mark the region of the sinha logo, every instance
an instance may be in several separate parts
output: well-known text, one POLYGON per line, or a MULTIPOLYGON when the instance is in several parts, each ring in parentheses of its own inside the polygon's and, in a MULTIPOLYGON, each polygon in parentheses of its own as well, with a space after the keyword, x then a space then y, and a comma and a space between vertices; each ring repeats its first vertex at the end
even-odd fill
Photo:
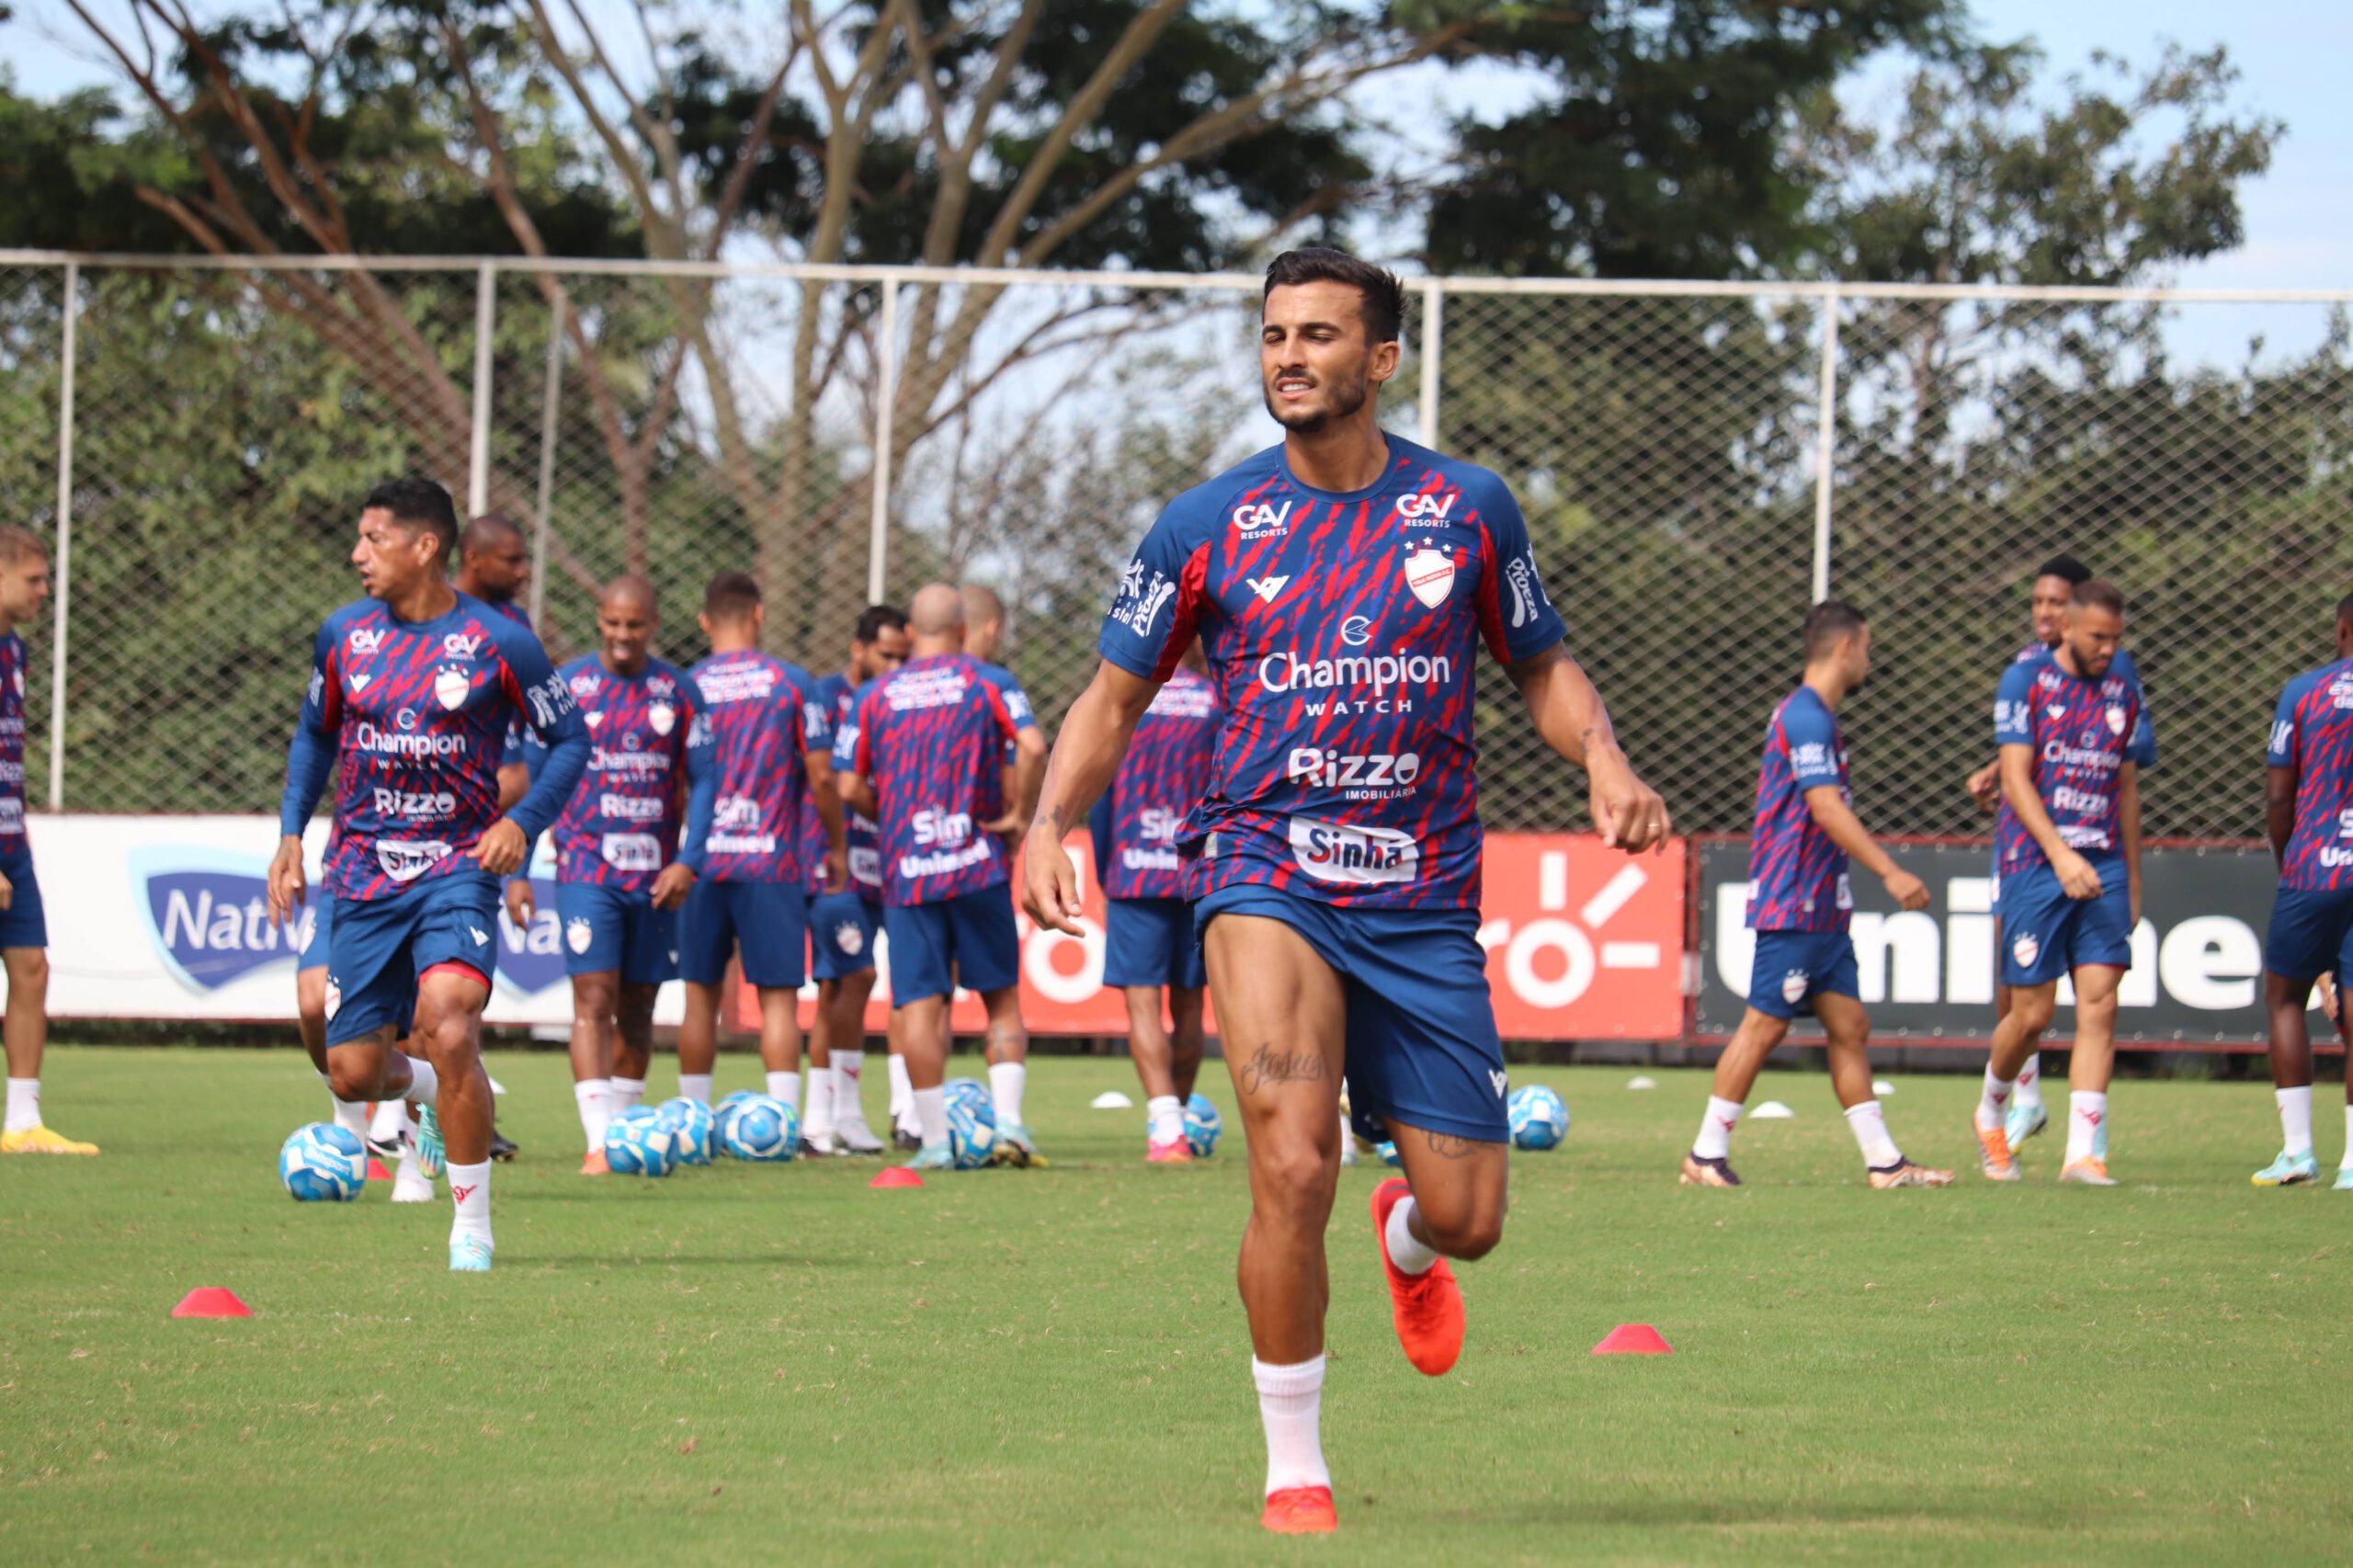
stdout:
POLYGON ((1354 885, 1411 882, 1418 873, 1418 843, 1411 835, 1389 829, 1345 824, 1295 815, 1289 819, 1289 839, 1296 862, 1309 876, 1329 883, 1354 885))
MULTIPOLYGON (((258 858, 200 846, 165 846, 132 849, 127 857, 135 902, 144 916, 148 936, 161 961, 178 982, 196 994, 210 993, 277 962, 292 962, 315 932, 316 909, 306 908, 285 928, 269 921, 267 898, 267 862, 258 858)), ((313 901, 324 895, 313 889, 313 901)))
POLYGON ((373 628, 354 628, 347 633, 347 645, 354 654, 369 655, 377 652, 383 642, 386 633, 384 630, 373 628))

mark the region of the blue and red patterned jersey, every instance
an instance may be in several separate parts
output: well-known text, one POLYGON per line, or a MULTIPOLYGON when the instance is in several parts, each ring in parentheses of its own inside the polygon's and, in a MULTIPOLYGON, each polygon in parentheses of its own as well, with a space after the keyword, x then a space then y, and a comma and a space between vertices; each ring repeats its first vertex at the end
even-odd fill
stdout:
POLYGON ((977 660, 960 653, 916 657, 861 690, 856 716, 857 733, 849 747, 852 771, 870 781, 878 801, 883 903, 894 907, 939 903, 1008 881, 1010 854, 996 835, 980 830, 993 817, 985 803, 1003 799, 1004 748, 1017 732, 1006 702, 977 660))
MULTIPOLYGON (((2156 746, 2153 722, 2149 716, 2139 674, 2128 650, 2118 649, 2108 673, 2129 683, 2141 708, 2128 749, 2128 758, 2144 771, 2156 767, 2156 746)), ((2005 797, 1998 796, 1994 835, 1997 870, 2020 854, 2020 846, 2031 846, 2028 835, 2005 797)), ((2028 643, 2013 659, 2013 665, 2038 665, 2052 658, 2054 650, 2038 641, 2028 643)))
POLYGON ((2353 658, 2302 672, 2290 680, 2280 695, 2269 735, 2267 761, 2271 767, 2293 767, 2297 772, 2294 826, 2281 864, 2280 887, 2297 890, 2334 890, 2353 886, 2353 658))
POLYGON ((27 652, 21 636, 12 631, 0 638, 0 841, 17 840, 8 847, 18 847, 27 832, 25 766, 27 652))
POLYGON ((1207 794, 1215 754, 1220 710, 1217 688, 1205 677, 1181 665, 1156 695, 1137 725, 1132 741, 1111 786, 1092 813, 1098 872, 1107 898, 1127 900, 1184 897, 1184 870, 1178 849, 1183 820, 1207 794))
MULTIPOLYGON (((881 888, 876 824, 870 819, 845 807, 843 811, 851 885, 870 904, 881 903, 881 888)), ((861 688, 853 686, 846 673, 833 672, 817 679, 817 699, 826 710, 833 727, 833 747, 836 770, 847 771, 848 764, 841 754, 844 735, 854 736, 856 703, 861 688)), ((827 838, 822 819, 813 801, 804 801, 801 812, 802 855, 811 871, 810 886, 813 892, 827 892, 821 876, 827 838)))
POLYGON ((1837 789, 1842 801, 1850 800, 1847 752, 1835 714, 1811 687, 1802 685, 1777 707, 1766 731, 1750 851, 1747 926, 1757 930, 1832 933, 1848 929, 1852 904, 1847 858, 1815 822, 1805 797, 1808 790, 1824 786, 1837 789))
POLYGON ((800 815, 807 791, 806 754, 830 749, 833 720, 816 697, 816 680, 801 667, 753 649, 710 655, 691 671, 711 728, 716 749, 712 761, 715 798, 702 874, 718 881, 807 884, 812 870, 803 864, 800 815))
POLYGON ((340 764, 335 845, 324 876, 324 890, 338 899, 367 901, 392 896, 416 881, 480 869, 464 855, 499 818, 497 772, 507 726, 518 717, 549 749, 548 761, 529 794, 508 813, 530 838, 545 831, 572 792, 588 756, 585 729, 569 691, 531 632, 470 597, 458 594, 453 609, 427 622, 401 622, 381 600, 364 599, 333 612, 316 636, 310 685, 291 746, 280 828, 290 836, 301 834, 332 768, 340 764))
POLYGON ((662 660, 652 659, 633 676, 615 673, 596 654, 574 660, 559 670, 582 714, 592 748, 586 768, 553 828, 557 881, 607 884, 637 892, 649 890, 662 869, 678 857, 689 781, 709 775, 713 744, 710 725, 699 722, 702 700, 691 676, 662 660))
MULTIPOLYGON (((2120 854, 2122 844, 2119 785, 2122 767, 2132 760, 2130 749, 2141 706, 2136 687, 2118 673, 2115 664, 2096 682, 2067 672, 2054 657, 2013 664, 2002 680, 1995 706, 1996 745, 2025 744, 2032 749, 2032 777, 2040 798, 2063 842, 2076 851, 2097 857, 2120 854)), ((2002 877, 2048 860, 2040 846, 2020 827, 1996 868, 2002 877)))
POLYGON ((1209 793, 1186 824, 1188 897, 1239 883, 1266 884, 1335 903, 1378 907, 1477 907, 1483 836, 1475 805, 1474 663, 1482 640, 1498 662, 1518 662, 1558 644, 1564 630, 1545 592, 1518 506, 1496 474, 1388 435, 1389 466, 1376 484, 1349 494, 1313 490, 1290 474, 1281 447, 1270 448, 1168 505, 1128 569, 1099 639, 1105 659, 1145 679, 1167 680, 1194 635, 1200 635, 1223 711, 1209 793))

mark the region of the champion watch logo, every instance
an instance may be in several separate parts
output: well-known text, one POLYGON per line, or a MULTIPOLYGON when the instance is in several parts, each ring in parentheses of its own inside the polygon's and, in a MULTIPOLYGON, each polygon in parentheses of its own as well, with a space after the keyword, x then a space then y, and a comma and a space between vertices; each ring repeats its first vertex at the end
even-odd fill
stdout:
POLYGON ((1291 579, 1289 575, 1273 575, 1268 577, 1246 579, 1247 585, 1261 601, 1272 604, 1291 579))

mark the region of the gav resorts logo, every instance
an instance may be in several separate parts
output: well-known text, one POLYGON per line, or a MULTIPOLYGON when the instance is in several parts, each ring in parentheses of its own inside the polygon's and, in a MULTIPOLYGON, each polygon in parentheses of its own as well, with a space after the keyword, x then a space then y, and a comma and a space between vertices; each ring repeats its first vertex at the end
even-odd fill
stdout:
POLYGON ((211 993, 272 963, 291 962, 311 937, 315 926, 317 889, 312 889, 311 903, 286 929, 270 923, 267 899, 267 860, 256 857, 209 846, 167 845, 133 848, 126 857, 134 894, 157 956, 178 982, 198 994, 211 993))

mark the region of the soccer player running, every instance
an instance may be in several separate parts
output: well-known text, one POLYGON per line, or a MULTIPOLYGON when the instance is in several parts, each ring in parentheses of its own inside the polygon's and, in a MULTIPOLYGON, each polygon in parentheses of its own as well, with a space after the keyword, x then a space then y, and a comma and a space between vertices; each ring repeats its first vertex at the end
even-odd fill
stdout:
MULTIPOLYGON (((697 878, 712 811, 710 730, 691 676, 649 653, 659 621, 655 590, 644 578, 624 575, 606 587, 597 611, 601 650, 559 669, 591 737, 590 761, 554 826, 556 903, 574 1008, 570 1050, 585 1148, 582 1175, 608 1175, 604 1145, 615 1075, 642 1085, 650 1057, 655 994, 677 971, 676 912, 697 878)), ((507 913, 517 929, 529 929, 536 912, 528 867, 506 882, 507 913)), ((708 1101, 710 1083, 682 1082, 681 1093, 708 1101)), ((534 746, 531 759, 543 767, 545 752, 534 746)))
MULTIPOLYGON (((2091 578, 2091 571, 2073 555, 2061 553, 2040 566, 2029 589, 2032 638, 2014 657, 2012 664, 2029 664, 2047 658, 2063 639, 2075 587, 2091 578)), ((1999 757, 1970 775, 1965 787, 1983 810, 1995 812, 1994 873, 1990 884, 1995 952, 2002 949, 2001 870, 2004 859, 2024 838, 2024 831, 2001 789, 1999 757)), ((2039 1052, 2022 1064, 2005 1126, 2012 1154, 2049 1125, 2042 1096, 2039 1052)), ((2141 770, 2153 770, 2156 763, 2155 735, 2131 652, 2119 648, 2110 672, 2131 685, 2141 703, 2131 755, 2141 770)), ((1999 978, 1999 959, 1995 993, 1997 1024, 2011 1010, 2011 988, 1999 978)))
MULTIPOLYGON (((809 1083, 803 1151, 813 1155, 879 1153, 884 1147, 867 1124, 862 1104, 865 1012, 875 983, 874 946, 881 920, 881 881, 876 824, 870 817, 845 811, 848 885, 832 886, 813 879, 810 920, 813 977, 819 983, 815 1026, 809 1040, 809 1083)), ((851 722, 857 699, 869 682, 899 667, 909 653, 905 614, 892 605, 874 605, 864 610, 854 627, 846 667, 818 678, 816 698, 826 709, 837 736, 851 722)), ((804 854, 814 872, 822 866, 824 827, 813 803, 803 803, 804 854)), ((893 1055, 894 1078, 904 1074, 901 1057, 893 1055)))
MULTIPOLYGON (((2283 1137, 2282 1151, 2251 1180, 2262 1187, 2303 1185, 2318 1180, 2312 1130, 2313 1070, 2305 1012, 2316 981, 2333 973, 2340 983, 2353 970, 2353 595, 2336 607, 2334 662, 2297 674, 2283 687, 2269 733, 2265 791, 2268 833, 2281 872, 2265 949, 2268 1045, 2283 1137)), ((2347 1074, 2347 1153, 2335 1181, 2336 1190, 2353 1191, 2353 1074, 2347 1074)), ((2340 990, 2336 1008, 2340 1031, 2347 1026, 2340 990)))
POLYGON ((1073 932, 1082 910, 1074 870, 1059 840, 1112 781, 1137 724, 1198 632, 1224 704, 1211 790, 1180 830, 1212 994, 1247 1141, 1253 1204, 1238 1266, 1268 1455, 1264 1526, 1289 1533, 1333 1530, 1337 1521, 1318 1430, 1328 1288, 1324 1239, 1340 1168, 1338 1097, 1345 1071, 1358 1127, 1397 1143, 1405 1175, 1375 1189, 1371 1221, 1400 1340, 1415 1369, 1435 1376, 1453 1366, 1464 1334, 1463 1299, 1445 1259, 1482 1257, 1498 1242, 1506 1203, 1506 1077, 1478 938, 1482 835, 1475 806, 1474 660, 1481 641, 1508 672, 1544 742, 1588 772, 1592 819, 1608 844, 1636 851, 1662 843, 1670 828, 1661 799, 1631 770, 1597 691, 1567 653, 1517 504, 1495 474, 1382 431, 1374 393, 1399 368, 1403 289, 1392 274, 1323 248, 1284 252, 1267 270, 1259 341, 1263 396, 1286 439, 1170 504, 1130 564, 1101 636, 1102 665, 1064 720, 1026 851, 1025 904, 1040 925, 1073 932))
POLYGON ((486 1272, 494 1257, 489 1194, 492 1095, 480 1058, 480 1025, 496 960, 497 880, 521 867, 530 842, 562 809, 587 760, 586 733, 568 691, 530 631, 451 588, 445 572, 459 532, 449 494, 431 481, 400 480, 379 485, 363 501, 353 559, 369 597, 331 613, 316 636, 311 681, 290 746, 278 849, 268 872, 271 917, 284 925, 305 900, 302 832, 333 769, 340 767, 334 850, 322 881, 337 904, 324 997, 331 1092, 342 1101, 404 1099, 424 1107, 418 1139, 427 1171, 446 1155, 454 1211, 450 1268, 486 1272), (507 726, 519 714, 551 755, 525 798, 501 814, 496 775, 507 726), (412 1029, 421 1060, 395 1048, 412 1029))
POLYGON ((1711 1096, 1695 1143, 1682 1164, 1681 1184, 1723 1187, 1742 1185, 1729 1164, 1729 1139, 1759 1071, 1800 1012, 1812 1011, 1824 1026, 1833 1085, 1866 1163, 1867 1182, 1874 1188, 1948 1186, 1953 1175, 1906 1160, 1891 1139, 1872 1084, 1867 1049, 1870 1021, 1859 996, 1857 966, 1851 937, 1850 858, 1879 877, 1901 909, 1919 910, 1929 902, 1925 885, 1876 846, 1851 807, 1847 754, 1837 715, 1845 699, 1863 688, 1870 668, 1870 633, 1864 615, 1849 605, 1831 599, 1813 607, 1802 621, 1805 670, 1800 686, 1776 707, 1766 733, 1751 844, 1747 923, 1756 934, 1748 1006, 1741 1024, 1718 1062, 1711 1096))
POLYGON ((824 881, 843 886, 847 875, 842 808, 831 762, 832 721, 809 672, 760 650, 765 610, 758 584, 745 573, 722 571, 709 583, 699 623, 714 652, 690 672, 712 731, 713 809, 699 876, 688 894, 679 924, 679 971, 686 986, 685 1011, 677 1040, 681 1095, 709 1101, 715 1062, 722 988, 731 953, 756 994, 760 1013, 759 1048, 768 1093, 799 1112, 801 1041, 796 1006, 807 962, 809 869, 801 864, 801 815, 803 798, 813 801, 824 835, 824 881))
POLYGON ((1203 1057, 1205 970, 1177 848, 1180 824, 1209 791, 1220 713, 1217 687, 1207 678, 1197 642, 1146 708, 1112 783, 1089 813, 1097 866, 1107 901, 1104 983, 1120 990, 1128 1017, 1131 1056, 1146 1096, 1148 1164, 1184 1164, 1193 1159, 1185 1131, 1185 1112, 1203 1057))
POLYGON ((2006 1119, 2018 1074, 2054 1014, 2058 979, 2071 973, 2077 999, 2063 1181, 2112 1187, 2107 1169, 2108 1107, 2119 983, 2131 964, 2131 938, 2142 907, 2141 827, 2137 770, 2131 753, 2140 704, 2138 691, 2114 669, 2125 621, 2125 601, 2113 585, 2095 578, 2075 587, 2063 638, 2050 657, 2012 665, 1998 688, 1995 717, 2005 797, 2024 830, 1997 867, 2003 888, 2002 980, 2012 988, 2012 1008, 1997 1024, 1974 1123, 1984 1175, 1997 1181, 2019 1179, 2006 1119))
POLYGON ((29 846, 26 812, 24 753, 28 656, 18 626, 37 613, 50 592, 49 555, 37 535, 19 526, 0 527, 0 966, 6 969, 7 994, 4 1024, 6 1075, 6 1125, 0 1125, 0 1153, 97 1155, 97 1145, 66 1138, 44 1125, 40 1107, 40 1077, 47 1036, 46 994, 49 974, 45 910, 29 846))
POLYGON ((1030 783, 1004 760, 1017 730, 1001 692, 964 648, 963 601, 954 587, 934 584, 917 592, 909 608, 911 656, 899 669, 867 687, 855 710, 855 732, 837 740, 837 760, 847 759, 845 795, 851 807, 878 822, 892 1000, 912 1085, 921 1146, 910 1167, 943 1170, 950 1165, 944 1092, 950 998, 959 983, 979 994, 986 1014, 988 1049, 997 1114, 993 1161, 1008 1165, 1045 1166, 1028 1126, 1009 1115, 997 1080, 1002 1064, 1025 1059, 1027 1038, 1018 1009, 1019 944, 1009 884, 1012 854, 1003 837, 1019 824, 988 809, 1019 798, 1030 783))

